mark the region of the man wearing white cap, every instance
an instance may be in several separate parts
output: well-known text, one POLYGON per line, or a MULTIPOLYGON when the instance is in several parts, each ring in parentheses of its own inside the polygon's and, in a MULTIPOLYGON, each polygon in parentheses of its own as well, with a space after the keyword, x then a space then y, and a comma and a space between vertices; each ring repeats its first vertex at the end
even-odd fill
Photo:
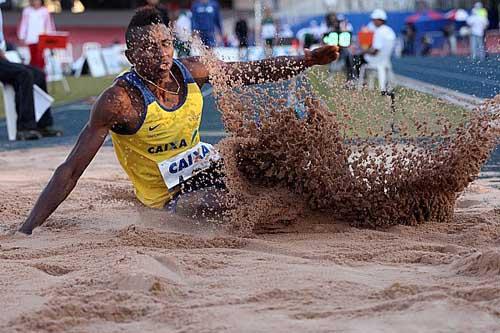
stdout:
POLYGON ((482 60, 485 58, 485 45, 484 40, 485 32, 489 24, 487 16, 487 11, 483 7, 482 3, 478 2, 473 7, 472 14, 467 20, 467 25, 469 25, 471 32, 470 41, 471 55, 473 59, 477 59, 482 60))
MULTIPOLYGON (((387 69, 391 67, 391 57, 395 46, 396 36, 395 31, 385 24, 387 20, 387 16, 386 12, 380 9, 376 9, 371 15, 370 30, 373 30, 374 34, 372 44, 370 48, 362 52, 359 56, 355 56, 354 62, 358 72, 363 66, 363 64, 367 64, 368 68, 377 70, 379 74, 379 83, 380 89, 383 93, 387 93, 388 88, 387 81, 387 69)), ((363 75, 362 70, 360 75, 363 75)))
POLYGON ((371 48, 364 52, 364 58, 368 64, 374 66, 387 63, 391 61, 391 56, 394 49, 396 39, 396 35, 392 28, 391 28, 385 24, 387 20, 387 16, 386 12, 380 9, 375 9, 371 15, 372 21, 375 27, 372 45, 371 48))

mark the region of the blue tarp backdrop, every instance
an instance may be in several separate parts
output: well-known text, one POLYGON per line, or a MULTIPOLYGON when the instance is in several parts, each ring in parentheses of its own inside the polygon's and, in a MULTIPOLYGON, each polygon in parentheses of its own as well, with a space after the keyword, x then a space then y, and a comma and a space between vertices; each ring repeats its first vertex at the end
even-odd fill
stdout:
MULTIPOLYGON (((388 12, 388 19, 387 24, 393 28, 395 32, 400 33, 405 23, 406 18, 414 14, 414 12, 388 12)), ((354 33, 359 32, 360 28, 367 25, 370 21, 370 12, 365 12, 363 13, 357 13, 345 14, 346 17, 353 26, 354 28, 354 33)), ((319 23, 325 21, 325 15, 320 15, 322 16, 305 17, 299 23, 291 25, 291 28, 294 33, 297 33, 300 29, 305 28, 310 26, 310 22, 314 20, 319 23)))

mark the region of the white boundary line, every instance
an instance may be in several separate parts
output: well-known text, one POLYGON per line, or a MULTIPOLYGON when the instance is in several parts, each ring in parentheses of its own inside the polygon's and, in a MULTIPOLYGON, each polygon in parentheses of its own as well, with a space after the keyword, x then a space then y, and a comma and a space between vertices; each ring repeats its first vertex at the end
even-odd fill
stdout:
POLYGON ((395 75, 396 80, 398 84, 404 87, 408 88, 425 93, 426 93, 454 104, 472 110, 485 101, 485 99, 480 98, 470 95, 462 93, 446 88, 410 78, 403 76, 399 75, 395 75))

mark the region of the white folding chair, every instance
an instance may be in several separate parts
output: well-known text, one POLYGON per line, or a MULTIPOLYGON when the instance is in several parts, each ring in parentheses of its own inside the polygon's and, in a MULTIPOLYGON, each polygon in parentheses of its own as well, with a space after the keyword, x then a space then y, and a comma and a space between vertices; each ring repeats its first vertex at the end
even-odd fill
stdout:
POLYGON ((46 78, 47 82, 56 82, 60 81, 61 82, 66 93, 69 93, 71 90, 68 82, 64 75, 63 68, 61 62, 57 56, 55 55, 54 51, 49 49, 45 49, 44 52, 45 68, 46 78))
POLYGON ((103 47, 102 46, 100 43, 94 42, 85 42, 82 47, 82 52, 84 56, 89 50, 99 50, 103 47))
POLYGON ((64 74, 71 74, 71 70, 74 60, 73 51, 73 47, 72 43, 67 43, 67 44, 66 48, 62 49, 54 49, 52 53, 53 55, 58 61, 61 64, 63 71, 64 74))

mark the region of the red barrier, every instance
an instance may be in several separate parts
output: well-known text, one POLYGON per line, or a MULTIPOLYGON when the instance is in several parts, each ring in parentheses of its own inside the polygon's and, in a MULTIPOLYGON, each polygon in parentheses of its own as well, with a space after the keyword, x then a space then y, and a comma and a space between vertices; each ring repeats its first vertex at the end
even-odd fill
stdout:
POLYGON ((39 36, 39 47, 41 50, 48 49, 65 49, 67 46, 69 37, 69 33, 67 32, 54 32, 56 33, 44 34, 39 36))

